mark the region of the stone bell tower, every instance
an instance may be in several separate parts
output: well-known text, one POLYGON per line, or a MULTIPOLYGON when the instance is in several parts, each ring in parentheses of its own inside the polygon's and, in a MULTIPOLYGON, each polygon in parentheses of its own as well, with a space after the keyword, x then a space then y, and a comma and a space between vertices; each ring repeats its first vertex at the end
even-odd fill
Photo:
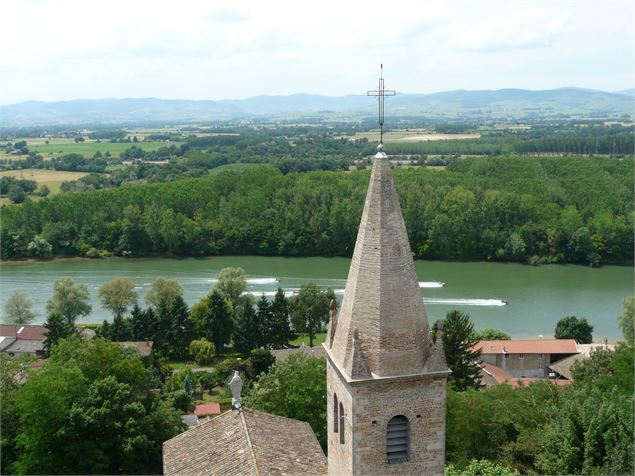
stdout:
POLYGON ((328 443, 328 475, 443 475, 445 460, 445 419, 446 379, 449 374, 441 342, 441 328, 437 329, 436 342, 432 342, 404 222, 392 175, 390 161, 380 143, 374 162, 362 217, 339 316, 333 310, 329 334, 324 345, 327 355, 328 443))

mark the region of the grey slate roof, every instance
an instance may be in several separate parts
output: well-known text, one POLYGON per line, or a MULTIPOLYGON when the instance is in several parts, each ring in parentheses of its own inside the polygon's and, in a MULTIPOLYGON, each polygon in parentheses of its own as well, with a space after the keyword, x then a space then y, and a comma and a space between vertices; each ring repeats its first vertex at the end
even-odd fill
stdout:
POLYGON ((4 348, 2 351, 11 354, 31 354, 35 355, 39 353, 42 353, 44 348, 43 341, 35 340, 31 340, 17 339, 9 346, 4 348))
POLYGON ((326 458, 311 428, 307 423, 242 407, 242 411, 229 411, 206 421, 163 443, 163 458, 164 474, 170 476, 249 475, 258 476, 281 475, 325 475, 327 471, 326 458))

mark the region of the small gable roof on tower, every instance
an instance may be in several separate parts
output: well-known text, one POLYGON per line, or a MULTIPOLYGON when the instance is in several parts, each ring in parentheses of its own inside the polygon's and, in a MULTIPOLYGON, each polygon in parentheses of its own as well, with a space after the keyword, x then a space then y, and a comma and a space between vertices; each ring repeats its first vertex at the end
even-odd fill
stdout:
POLYGON ((165 475, 197 476, 221 475, 225 476, 242 475, 264 476, 273 475, 324 475, 327 471, 325 456, 309 424, 304 422, 242 407, 240 411, 229 411, 202 423, 163 443, 163 462, 165 475))
POLYGON ((354 380, 361 354, 372 376, 385 377, 422 374, 431 351, 428 322, 419 287, 405 225, 393 179, 390 160, 380 145, 376 154, 342 304, 331 345, 325 345, 333 360, 349 379, 354 380), (361 344, 361 352, 355 349, 353 335, 356 328, 361 344))

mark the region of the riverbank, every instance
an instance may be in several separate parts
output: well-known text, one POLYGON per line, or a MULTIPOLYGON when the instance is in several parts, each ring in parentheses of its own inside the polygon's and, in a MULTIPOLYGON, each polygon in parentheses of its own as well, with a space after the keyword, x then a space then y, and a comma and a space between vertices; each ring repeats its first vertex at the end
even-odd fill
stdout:
MULTIPOLYGON (((127 262, 137 260, 170 259, 173 260, 207 260, 217 258, 229 258, 237 256, 237 255, 222 255, 190 256, 177 255, 166 253, 159 253, 150 255, 130 257, 125 257, 114 255, 103 257, 96 257, 92 258, 79 256, 56 256, 44 259, 38 258, 25 258, 6 260, 0 260, 0 266, 12 266, 30 264, 38 264, 72 262, 89 262, 118 261, 127 262)), ((508 264, 524 265, 534 267, 557 265, 568 265, 589 267, 588 265, 579 263, 567 262, 534 264, 524 261, 500 261, 494 260, 486 261, 476 258, 471 259, 455 258, 445 258, 441 260, 429 260, 422 258, 414 258, 416 262, 440 261, 451 263, 483 263, 508 264)), ((289 259, 322 258, 326 259, 335 258, 350 259, 350 256, 305 256, 259 255, 238 255, 243 257, 274 258, 289 259)), ((635 263, 631 262, 626 262, 616 263, 610 262, 594 267, 599 269, 605 266, 634 267, 635 263)))
MULTIPOLYGON (((557 321, 567 315, 586 317, 595 328, 594 337, 600 341, 605 337, 614 340, 622 338, 616 322, 622 311, 622 300, 633 293, 634 279, 631 267, 606 266, 598 269, 577 265, 544 265, 537 267, 511 263, 426 261, 417 260, 415 264, 419 281, 444 282, 446 286, 421 289, 430 323, 443 318, 449 310, 458 309, 470 314, 477 329, 492 327, 503 330, 515 338, 534 338, 552 335, 557 321), (509 305, 493 305, 501 300, 507 300, 509 305)), ((46 316, 45 305, 52 293, 54 281, 67 276, 88 286, 93 310, 89 317, 80 321, 86 323, 99 323, 111 319, 111 314, 102 308, 97 294, 100 286, 113 279, 126 278, 134 281, 140 305, 153 280, 159 277, 177 280, 185 290, 184 299, 190 307, 208 294, 221 268, 238 266, 244 268, 249 278, 248 291, 256 296, 273 294, 279 286, 290 292, 309 282, 334 289, 338 300, 342 299, 350 264, 348 258, 282 258, 255 256, 214 256, 201 258, 110 258, 106 259, 66 258, 57 260, 21 262, 3 267, 0 276, 0 307, 13 291, 27 292, 34 305, 37 317, 34 323, 44 322, 46 316)))

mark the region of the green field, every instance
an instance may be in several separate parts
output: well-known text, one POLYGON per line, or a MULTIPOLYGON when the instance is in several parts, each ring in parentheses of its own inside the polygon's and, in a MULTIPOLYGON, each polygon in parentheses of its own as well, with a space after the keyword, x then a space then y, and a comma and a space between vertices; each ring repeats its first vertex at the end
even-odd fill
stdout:
POLYGON ((59 193, 61 183, 64 181, 71 181, 76 180, 88 174, 87 172, 77 172, 61 171, 38 169, 24 169, 18 170, 0 172, 0 176, 11 176, 17 179, 24 179, 36 181, 38 185, 46 185, 49 187, 51 195, 59 193))
POLYGON ((156 150, 162 147, 167 147, 171 145, 179 145, 175 143, 155 141, 148 142, 126 143, 117 143, 103 142, 87 141, 80 143, 76 143, 70 139, 51 139, 48 145, 40 141, 28 141, 28 145, 29 149, 45 156, 54 156, 72 153, 80 154, 88 157, 94 155, 95 152, 100 151, 101 153, 110 152, 113 156, 118 157, 120 153, 134 145, 144 150, 149 151, 156 150))
MULTIPOLYGON (((11 176, 17 179, 35 180, 38 185, 45 185, 49 187, 50 192, 49 197, 60 192, 60 187, 62 182, 76 180, 89 174, 85 172, 77 172, 61 171, 37 169, 24 169, 18 170, 0 172, 0 176, 11 176)), ((0 197, 0 205, 8 205, 12 203, 7 197, 0 197)), ((29 197, 33 200, 38 200, 42 198, 32 195, 29 197)))
MULTIPOLYGON (((407 129, 403 130, 388 131, 384 133, 384 143, 407 142, 422 142, 442 140, 455 140, 479 138, 481 134, 451 134, 437 133, 433 130, 425 129, 407 129)), ((379 131, 357 132, 352 138, 366 138, 370 141, 379 141, 379 131)))

